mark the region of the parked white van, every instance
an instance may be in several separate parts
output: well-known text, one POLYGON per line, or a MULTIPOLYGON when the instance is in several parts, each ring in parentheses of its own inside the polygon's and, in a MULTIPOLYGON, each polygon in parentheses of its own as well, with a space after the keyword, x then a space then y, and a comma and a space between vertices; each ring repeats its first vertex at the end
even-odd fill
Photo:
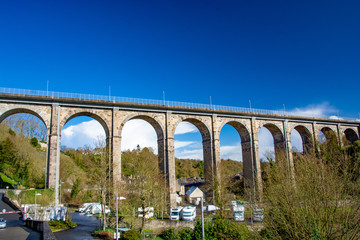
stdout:
POLYGON ((180 215, 183 208, 184 207, 178 206, 180 207, 176 207, 170 208, 170 220, 180 220, 180 215))
POLYGON ((181 219, 187 221, 194 221, 196 217, 196 207, 194 206, 187 206, 183 208, 181 214, 181 219))
POLYGON ((111 211, 108 206, 98 203, 94 203, 92 204, 91 204, 87 207, 86 208, 84 211, 84 213, 89 214, 101 214, 102 212, 102 207, 105 207, 105 214, 107 214, 111 212, 111 211))
MULTIPOLYGON (((148 218, 146 219, 154 217, 154 208, 152 207, 146 207, 145 210, 145 218, 148 218)), ((138 217, 141 218, 143 217, 144 212, 141 206, 140 208, 139 206, 138 210, 139 214, 138 217)))
POLYGON ((87 207, 93 204, 96 204, 94 203, 86 203, 82 204, 82 205, 78 210, 78 212, 83 213, 86 209, 87 207))

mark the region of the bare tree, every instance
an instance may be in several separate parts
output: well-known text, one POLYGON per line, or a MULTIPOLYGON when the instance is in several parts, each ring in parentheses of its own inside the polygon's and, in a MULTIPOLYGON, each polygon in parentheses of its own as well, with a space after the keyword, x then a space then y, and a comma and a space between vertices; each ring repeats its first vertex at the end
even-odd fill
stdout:
POLYGON ((24 137, 31 138, 35 137, 42 141, 46 141, 47 134, 47 130, 45 124, 37 117, 33 115, 25 113, 20 113, 12 115, 5 119, 5 122, 8 126, 10 128, 18 134, 22 134, 24 137))
POLYGON ((110 180, 111 178, 109 168, 111 167, 109 163, 109 158, 108 149, 104 140, 98 139, 95 144, 95 148, 93 151, 93 155, 89 164, 89 171, 90 183, 95 189, 100 203, 102 207, 102 214, 103 230, 105 230, 107 223, 107 217, 105 211, 105 205, 107 205, 112 189, 112 185, 110 180))
POLYGON ((296 163, 295 174, 296 172, 296 185, 290 178, 288 172, 289 171, 286 159, 278 159, 271 168, 269 174, 271 181, 265 193, 265 202, 268 207, 269 215, 266 219, 266 224, 267 236, 273 239, 358 239, 360 232, 360 198, 358 190, 359 186, 359 182, 354 180, 351 169, 355 166, 349 162, 350 157, 345 157, 339 146, 335 146, 331 151, 331 156, 327 153, 323 153, 321 157, 313 155, 301 156, 295 159, 296 163))
POLYGON ((166 190, 164 178, 159 169, 156 157, 146 148, 145 148, 141 150, 134 150, 136 151, 134 159, 128 164, 131 168, 132 176, 126 176, 126 193, 128 197, 130 204, 135 208, 141 208, 143 212, 142 219, 141 230, 143 230, 146 219, 146 216, 149 211, 151 211, 151 206, 157 213, 159 209, 164 209, 165 201, 165 195, 167 192, 166 190))

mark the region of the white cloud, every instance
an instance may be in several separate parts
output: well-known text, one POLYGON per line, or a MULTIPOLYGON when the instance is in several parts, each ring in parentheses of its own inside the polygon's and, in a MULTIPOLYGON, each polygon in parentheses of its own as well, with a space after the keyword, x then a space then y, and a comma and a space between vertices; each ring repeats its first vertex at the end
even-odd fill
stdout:
POLYGON ((191 141, 176 141, 175 139, 174 145, 175 149, 177 149, 181 148, 186 147, 195 143, 197 142, 191 141))
POLYGON ((220 149, 221 159, 229 159, 238 161, 242 161, 242 151, 241 144, 240 142, 235 145, 229 146, 221 146, 220 149))
POLYGON ((273 138, 269 130, 268 130, 264 127, 262 127, 259 132, 258 134, 259 146, 259 153, 260 159, 266 159, 266 156, 270 156, 274 154, 274 143, 273 138))
MULTIPOLYGON (((98 121, 94 120, 90 120, 74 125, 68 127, 63 129, 62 134, 62 144, 68 147, 77 148, 87 145, 94 147, 96 142, 98 138, 105 140, 105 132, 103 128, 98 121)), ((125 124, 122 134, 122 138, 121 147, 122 151, 130 149, 130 150, 135 149, 139 144, 141 148, 145 147, 149 147, 153 149, 156 154, 157 152, 157 139, 156 132, 150 124, 143 120, 131 120, 125 124)))
POLYGON ((180 122, 176 128, 175 131, 175 135, 186 134, 186 133, 197 132, 198 130, 194 125, 188 122, 180 122))
POLYGON ((311 105, 301 108, 296 108, 287 112, 287 114, 291 115, 302 116, 312 117, 321 118, 326 118, 330 115, 338 112, 334 107, 329 104, 330 103, 324 102, 326 103, 316 104, 311 105))
POLYGON ((294 129, 293 129, 291 133, 291 139, 292 151, 297 150, 297 152, 302 152, 303 150, 302 140, 300 135, 298 131, 294 129))
POLYGON ((139 144, 141 148, 148 147, 152 148, 156 154, 158 150, 157 147, 157 136, 155 131, 153 127, 147 122, 143 120, 136 119, 134 120, 128 121, 124 126, 122 133, 122 138, 121 147, 122 151, 135 149, 139 144))
POLYGON ((77 149, 76 148, 82 147, 86 145, 94 147, 97 140, 105 140, 105 132, 103 128, 98 121, 94 120, 82 122, 76 125, 73 125, 63 129, 61 133, 61 144, 70 147, 77 149))
POLYGON ((185 149, 181 151, 177 151, 176 156, 177 158, 182 159, 190 159, 203 160, 203 150, 201 149, 195 149, 191 150, 187 149, 185 149))
POLYGON ((338 120, 342 120, 344 119, 338 116, 333 115, 328 117, 331 119, 338 120))

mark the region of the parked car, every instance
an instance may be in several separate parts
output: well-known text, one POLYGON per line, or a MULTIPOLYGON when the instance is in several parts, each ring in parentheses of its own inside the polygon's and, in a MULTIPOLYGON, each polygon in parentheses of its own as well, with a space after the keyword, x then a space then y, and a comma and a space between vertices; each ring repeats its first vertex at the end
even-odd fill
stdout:
POLYGON ((0 228, 6 228, 6 224, 7 226, 6 221, 6 220, 2 218, 0 218, 0 228))

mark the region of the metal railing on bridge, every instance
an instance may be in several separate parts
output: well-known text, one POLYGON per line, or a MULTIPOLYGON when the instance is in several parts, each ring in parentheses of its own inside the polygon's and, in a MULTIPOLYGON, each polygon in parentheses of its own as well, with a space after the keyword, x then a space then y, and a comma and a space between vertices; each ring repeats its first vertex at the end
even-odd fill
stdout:
MULTIPOLYGON (((89 94, 71 93, 50 91, 34 90, 25 89, 7 88, 0 88, 0 93, 4 93, 18 95, 23 95, 44 96, 56 98, 73 98, 81 100, 95 100, 115 102, 135 103, 142 104, 150 104, 162 106, 172 106, 190 108, 195 108, 207 110, 219 110, 241 112, 271 114, 293 116, 305 116, 309 117, 309 115, 303 114, 296 112, 281 110, 269 110, 252 108, 248 108, 227 106, 208 104, 194 103, 173 101, 159 100, 148 99, 134 98, 99 95, 89 94)), ((350 118, 338 117, 338 119, 343 120, 360 121, 360 119, 350 118)))

